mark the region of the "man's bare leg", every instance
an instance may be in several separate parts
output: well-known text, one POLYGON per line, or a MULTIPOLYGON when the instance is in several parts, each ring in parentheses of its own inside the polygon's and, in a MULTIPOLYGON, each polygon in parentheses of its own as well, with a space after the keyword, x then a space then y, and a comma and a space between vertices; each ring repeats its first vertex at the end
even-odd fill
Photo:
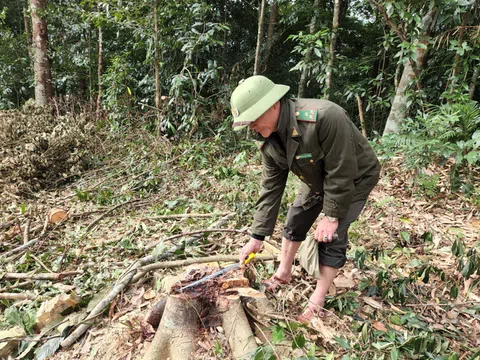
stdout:
POLYGON ((307 307, 302 316, 304 320, 308 320, 322 309, 325 301, 325 297, 339 270, 339 269, 324 265, 320 265, 321 279, 317 281, 317 285, 315 290, 311 296, 307 305, 307 307))
POLYGON ((292 272, 292 265, 297 251, 301 244, 301 242, 289 240, 283 237, 282 240, 282 246, 280 260, 280 264, 275 274, 276 278, 286 281, 290 281, 292 272))

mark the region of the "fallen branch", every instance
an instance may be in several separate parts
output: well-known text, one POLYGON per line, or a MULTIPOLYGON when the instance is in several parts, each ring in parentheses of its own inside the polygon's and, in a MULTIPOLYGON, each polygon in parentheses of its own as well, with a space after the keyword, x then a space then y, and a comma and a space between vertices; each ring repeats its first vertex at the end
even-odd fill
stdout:
POLYGON ((62 336, 60 335, 54 335, 50 336, 41 338, 39 336, 35 337, 7 337, 9 338, 0 339, 0 343, 5 342, 16 341, 31 342, 35 342, 46 341, 54 338, 58 338, 62 336))
POLYGON ((176 218, 194 218, 192 217, 201 218, 211 217, 217 215, 224 216, 230 214, 225 212, 223 213, 209 213, 205 214, 195 213, 173 214, 157 216, 153 217, 143 218, 139 221, 157 220, 160 220, 176 218))
POLYGON ((19 288, 24 287, 28 285, 33 284, 33 281, 31 280, 27 280, 29 281, 26 281, 14 284, 1 289, 0 288, 0 292, 5 291, 6 291, 19 288))
MULTIPOLYGON (((10 261, 11 259, 8 258, 8 256, 18 253, 22 252, 31 246, 39 242, 46 234, 48 226, 48 216, 46 216, 44 224, 42 231, 38 237, 29 241, 26 243, 16 248, 11 250, 4 253, 0 261, 1 263, 5 263, 10 261)), ((65 221, 60 221, 55 228, 50 231, 54 230, 64 222, 65 221)))
MULTIPOLYGON (((211 229, 207 229, 194 231, 175 235, 172 236, 162 240, 162 242, 164 242, 168 241, 187 236, 194 235, 203 234, 213 232, 221 232, 234 233, 246 235, 249 235, 249 232, 247 231, 231 229, 223 229, 213 228, 211 229)), ((147 245, 144 249, 149 250, 155 247, 159 243, 154 244, 147 245)), ((195 239, 199 238, 200 237, 195 237, 195 239)))
POLYGON ((50 280, 57 281, 61 280, 66 277, 75 275, 82 274, 82 272, 74 271, 58 273, 44 273, 36 274, 14 273, 7 273, 1 278, 8 280, 50 280))
POLYGON ((32 295, 23 293, 0 293, 0 300, 34 300, 38 298, 36 295, 32 295))
POLYGON ((410 307, 419 307, 423 306, 428 307, 434 307, 449 306, 451 307, 460 306, 472 304, 480 304, 480 301, 465 301, 467 302, 451 303, 426 303, 410 304, 406 304, 403 306, 410 307))
POLYGON ((2 258, 2 262, 6 262, 8 261, 7 257, 14 254, 21 252, 26 249, 40 241, 40 237, 33 239, 23 245, 11 250, 4 253, 2 258))
POLYGON ((85 232, 82 237, 86 235, 95 225, 109 214, 114 211, 121 207, 126 205, 132 203, 139 201, 139 199, 132 199, 134 200, 129 200, 127 201, 117 205, 107 211, 103 214, 96 218, 93 222, 89 224, 85 230, 85 232))
MULTIPOLYGON (((102 313, 119 293, 130 283, 140 267, 149 264, 154 261, 163 259, 174 254, 177 250, 182 248, 200 237, 196 236, 189 239, 162 254, 156 255, 150 255, 138 260, 134 263, 124 272, 110 292, 94 307, 84 321, 90 320, 102 313)), ((63 348, 69 348, 78 338, 84 334, 87 329, 91 326, 91 324, 85 323, 77 327, 66 339, 62 341, 61 346, 63 348)), ((235 213, 231 213, 218 221, 211 226, 221 226, 235 215, 235 213)), ((185 234, 181 234, 177 237, 185 236, 185 234)), ((204 233, 205 231, 200 232, 204 233)))
POLYGON ((24 244, 28 243, 29 241, 29 233, 30 229, 31 219, 28 219, 25 226, 24 233, 24 237, 23 235, 24 240, 24 244))
MULTIPOLYGON (((238 256, 234 255, 219 255, 217 256, 206 257, 198 258, 193 258, 182 260, 163 262, 156 263, 144 266, 139 268, 138 271, 146 273, 147 272, 154 271, 159 269, 172 268, 191 265, 192 264, 196 264, 214 262, 234 262, 239 260, 238 256)), ((263 261, 275 260, 278 257, 275 255, 257 255, 254 260, 263 261)))
POLYGON ((43 267, 47 272, 52 273, 54 272, 48 268, 42 261, 33 254, 30 254, 31 257, 42 267, 43 267))
MULTIPOLYGON (((125 288, 133 277, 135 273, 136 268, 134 267, 115 287, 111 290, 109 294, 92 309, 90 313, 84 321, 90 320, 94 318, 103 312, 114 298, 125 288)), ((83 323, 74 330, 66 339, 62 341, 61 346, 63 348, 67 348, 71 346, 78 338, 84 334, 87 329, 92 325, 88 323, 83 323)))

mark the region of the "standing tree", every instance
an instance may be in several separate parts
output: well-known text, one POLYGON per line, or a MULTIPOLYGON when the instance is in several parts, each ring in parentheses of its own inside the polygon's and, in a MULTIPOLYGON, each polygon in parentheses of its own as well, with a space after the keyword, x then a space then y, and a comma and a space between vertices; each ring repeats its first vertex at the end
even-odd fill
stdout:
POLYGON ((50 61, 48 57, 48 38, 47 21, 45 20, 46 8, 46 0, 31 0, 31 8, 33 32, 33 40, 35 57, 34 58, 35 82, 35 100, 37 104, 42 106, 47 104, 53 95, 53 90, 52 86, 50 61))
POLYGON ((97 69, 98 79, 98 87, 97 104, 96 109, 97 107, 97 114, 101 114, 100 113, 102 109, 102 102, 103 82, 102 78, 103 70, 103 35, 102 28, 103 27, 99 26, 98 31, 98 65, 97 69))
POLYGON ((334 12, 333 19, 332 32, 330 44, 330 51, 328 64, 327 68, 326 83, 326 87, 324 93, 325 98, 328 99, 332 88, 333 76, 333 70, 335 58, 335 50, 336 46, 339 23, 340 5, 341 0, 334 0, 334 12))
POLYGON ((409 35, 406 28, 397 23, 393 16, 394 10, 392 3, 383 4, 379 1, 371 0, 370 1, 382 15, 385 21, 398 36, 411 53, 406 59, 402 75, 397 87, 390 112, 384 130, 383 134, 395 133, 399 133, 401 122, 407 117, 407 104, 408 100, 407 91, 410 87, 412 80, 416 79, 418 87, 418 80, 427 57, 428 41, 432 33, 435 26, 438 10, 436 6, 430 7, 425 15, 420 19, 418 15, 412 16, 406 9, 402 10, 404 14, 410 14, 416 23, 415 35, 410 35, 414 38, 409 42, 409 35))
POLYGON ((274 40, 275 27, 278 15, 278 4, 277 0, 273 0, 270 10, 269 24, 267 32, 267 36, 265 44, 265 48, 263 57, 262 61, 261 72, 265 72, 267 68, 268 63, 272 48, 274 40))
POLYGON ((261 49, 263 41, 264 30, 263 28, 265 13, 265 6, 266 0, 261 0, 260 9, 259 8, 258 30, 257 41, 255 57, 254 70, 254 75, 258 75, 259 73, 260 66, 261 62, 261 49))
MULTIPOLYGON (((302 71, 299 83, 298 93, 298 97, 300 98, 304 97, 307 82, 307 78, 309 74, 308 68, 304 67, 302 71)), ((319 8, 320 4, 320 0, 314 0, 313 5, 313 13, 311 21, 309 26, 309 30, 312 35, 316 33, 317 25, 317 18, 316 13, 319 8)), ((312 60, 313 49, 309 49, 305 56, 305 63, 308 64, 312 60)))
MULTIPOLYGON (((157 118, 160 122, 160 113, 159 112, 161 100, 160 72, 159 68, 160 58, 160 51, 158 42, 159 40, 158 17, 158 0, 154 0, 154 24, 155 56, 154 68, 155 74, 155 106, 157 110, 157 118)), ((160 129, 160 123, 158 125, 158 129, 160 129)))

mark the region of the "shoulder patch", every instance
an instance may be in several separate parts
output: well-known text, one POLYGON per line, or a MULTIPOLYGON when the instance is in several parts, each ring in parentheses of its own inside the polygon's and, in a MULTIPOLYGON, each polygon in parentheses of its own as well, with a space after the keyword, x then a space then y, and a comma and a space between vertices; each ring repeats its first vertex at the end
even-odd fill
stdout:
POLYGON ((311 122, 314 123, 317 121, 317 110, 297 110, 295 114, 297 119, 297 121, 311 122))

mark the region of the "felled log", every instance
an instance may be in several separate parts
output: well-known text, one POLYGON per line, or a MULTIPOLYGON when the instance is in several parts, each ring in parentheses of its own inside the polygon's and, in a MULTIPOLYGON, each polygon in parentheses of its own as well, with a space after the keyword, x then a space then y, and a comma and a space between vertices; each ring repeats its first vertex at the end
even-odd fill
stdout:
POLYGON ((218 299, 217 306, 222 315, 222 324, 234 359, 240 359, 245 357, 254 353, 257 347, 256 341, 243 308, 239 295, 229 295, 218 299))
POLYGON ((66 277, 71 276, 78 275, 82 272, 74 271, 70 272, 56 273, 41 273, 37 274, 15 273, 5 273, 2 279, 11 280, 50 280, 57 281, 61 280, 66 277))

